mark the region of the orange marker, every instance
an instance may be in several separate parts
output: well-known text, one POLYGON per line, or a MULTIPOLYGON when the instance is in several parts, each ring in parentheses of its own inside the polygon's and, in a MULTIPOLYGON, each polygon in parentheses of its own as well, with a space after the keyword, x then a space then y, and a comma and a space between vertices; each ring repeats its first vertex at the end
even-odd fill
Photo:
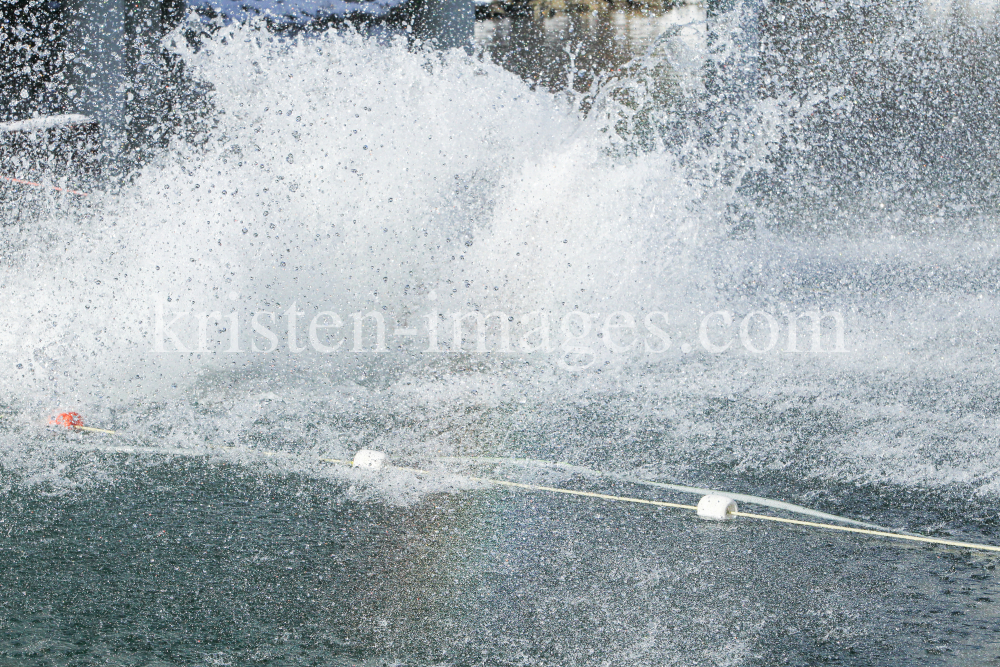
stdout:
POLYGON ((68 429, 75 429, 79 427, 83 427, 83 419, 77 412, 69 412, 67 413, 61 413, 49 419, 49 425, 62 426, 68 429))
POLYGON ((50 418, 49 425, 57 426, 61 426, 69 430, 108 434, 117 436, 124 435, 118 432, 105 429, 84 426, 82 416, 75 412, 69 412, 67 413, 62 413, 50 418))

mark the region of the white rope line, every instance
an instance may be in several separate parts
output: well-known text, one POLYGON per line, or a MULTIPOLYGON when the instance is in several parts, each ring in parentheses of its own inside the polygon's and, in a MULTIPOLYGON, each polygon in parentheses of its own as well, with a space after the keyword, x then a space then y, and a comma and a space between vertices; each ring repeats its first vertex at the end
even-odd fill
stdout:
POLYGON ((1000 546, 977 543, 964 542, 917 535, 867 529, 791 519, 741 512, 733 512, 733 516, 750 518, 796 525, 869 535, 932 544, 950 546, 996 552, 1000 552, 1000 546))
MULTIPOLYGON (((778 523, 860 534, 878 537, 993 552, 1000 552, 1000 546, 978 543, 951 540, 892 531, 799 520, 745 512, 735 511, 727 515, 778 523)), ((624 502, 676 509, 697 510, 697 506, 625 496, 621 496, 480 477, 464 476, 469 480, 513 488, 591 498, 615 502, 624 502)), ((84 449, 121 453, 173 454, 187 456, 207 455, 212 448, 267 456, 297 457, 293 453, 220 446, 209 448, 207 452, 185 449, 136 446, 111 446, 89 445, 84 449)), ((528 462, 554 467, 576 468, 570 465, 527 459, 513 459, 464 457, 468 460, 497 463, 528 462)), ((73 426, 74 430, 120 436, 125 437, 122 433, 110 430, 79 426, 73 426)), ((385 465, 384 468, 421 474, 441 474, 436 472, 400 466, 385 465)), ((341 459, 317 457, 318 462, 352 466, 354 462, 341 459)), ((691 494, 703 491, 692 487, 651 483, 656 486, 675 487, 691 494)), ((439 461, 458 460, 462 457, 439 457, 439 461)), ((735 499, 743 494, 720 494, 735 499)), ((757 500, 770 500, 749 496, 743 496, 757 500)), ((838 520, 845 519, 828 515, 838 520)), ((707 494, 716 492, 705 490, 707 494)))
POLYGON ((625 502, 696 511, 697 506, 629 497, 612 495, 576 490, 514 482, 487 478, 467 477, 472 480, 510 487, 539 491, 601 499, 611 501, 625 502))
POLYGON ((556 468, 577 474, 608 478, 627 483, 666 489, 676 492, 699 495, 723 495, 735 501, 763 506, 830 521, 848 524, 870 529, 891 532, 897 532, 885 527, 819 511, 782 501, 745 494, 653 481, 621 474, 602 471, 563 462, 553 462, 528 458, 470 457, 437 457, 435 461, 501 464, 509 464, 534 467, 556 468))

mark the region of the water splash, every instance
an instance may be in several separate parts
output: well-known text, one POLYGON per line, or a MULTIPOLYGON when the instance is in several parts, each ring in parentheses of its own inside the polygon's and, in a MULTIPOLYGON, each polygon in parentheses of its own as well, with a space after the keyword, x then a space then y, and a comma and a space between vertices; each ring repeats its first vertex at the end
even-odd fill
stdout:
POLYGON ((704 105, 703 90, 682 72, 698 72, 704 52, 686 55, 669 39, 615 80, 601 81, 581 109, 561 94, 535 90, 490 62, 460 54, 432 54, 342 31, 290 39, 253 26, 226 26, 196 50, 178 46, 189 68, 213 86, 211 123, 195 126, 121 190, 73 203, 56 196, 37 222, 4 227, 2 286, 9 314, 0 324, 3 399, 17 423, 4 432, 5 467, 33 480, 85 481, 94 471, 66 473, 36 420, 52 409, 76 409, 98 423, 172 446, 222 444, 252 449, 256 443, 341 455, 367 444, 404 455, 482 453, 534 454, 606 467, 611 460, 666 476, 762 475, 927 485, 964 485, 989 494, 995 489, 991 345, 996 296, 989 216, 968 219, 963 231, 939 230, 931 219, 903 218, 918 234, 905 238, 863 226, 836 236, 816 234, 804 223, 783 234, 768 225, 768 209, 743 188, 750 174, 774 168, 775 156, 812 135, 798 125, 842 101, 836 89, 763 97, 746 114, 704 105), (535 324, 519 317, 549 312, 554 338, 568 313, 593 313, 585 362, 573 373, 560 338, 551 351, 526 352, 518 339, 535 324), (452 312, 505 313, 514 329, 511 353, 477 353, 472 329, 461 352, 452 340, 452 312), (804 342, 790 350, 789 313, 838 310, 845 319, 845 351, 813 350, 804 342), (620 310, 642 319, 661 311, 670 347, 648 337, 621 354, 607 346, 607 318, 620 310), (344 325, 323 341, 344 351, 324 355, 308 345, 306 324, 324 310, 337 314, 344 325), (373 318, 362 321, 363 352, 354 353, 352 313, 384 315, 387 350, 377 353, 373 318), (703 335, 730 351, 713 354, 699 341, 707 314, 724 310, 733 316, 728 330, 719 316, 703 335), (732 220, 732 204, 766 214, 748 233, 732 220), (761 310, 778 322, 780 343, 759 354, 769 338, 765 318, 746 319, 761 310), (262 312, 274 339, 253 334, 251 321, 262 312), (427 354, 430 322, 437 322, 440 353, 427 354), (300 313, 298 339, 288 336, 289 313, 300 313), (156 328, 184 314, 168 337, 156 328), (421 337, 396 335, 398 329, 419 329, 421 337))

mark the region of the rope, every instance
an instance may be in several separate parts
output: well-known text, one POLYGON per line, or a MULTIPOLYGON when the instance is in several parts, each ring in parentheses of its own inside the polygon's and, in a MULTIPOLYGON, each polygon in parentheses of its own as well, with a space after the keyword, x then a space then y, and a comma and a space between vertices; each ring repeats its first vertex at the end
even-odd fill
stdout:
POLYGON ((561 494, 594 498, 611 501, 627 502, 679 509, 692 510, 697 510, 696 506, 644 499, 631 497, 610 495, 591 492, 513 482, 486 478, 470 477, 467 479, 499 485, 537 491, 543 491, 561 494))
MULTIPOLYGON (((897 532, 792 519, 760 514, 736 511, 729 516, 836 531, 847 532, 885 538, 993 552, 1000 552, 1000 546, 980 543, 966 542, 897 532)), ((696 506, 624 496, 613 495, 480 477, 466 476, 469 480, 507 487, 597 499, 615 502, 622 502, 685 510, 698 511, 696 506)), ((192 455, 191 450, 127 446, 106 446, 96 448, 104 451, 127 453, 147 453, 192 455)), ((75 425, 75 430, 123 436, 121 432, 75 425)), ((354 461, 330 458, 316 458, 318 462, 352 466, 354 461)), ((385 466, 392 469, 420 474, 436 474, 431 471, 399 466, 385 466)), ((265 450, 249 450, 255 453, 270 457, 275 456, 292 456, 288 453, 265 450)), ((547 462, 536 462, 559 467, 569 465, 547 462)), ((510 462, 512 459, 494 459, 493 462, 510 462)), ((221 449, 236 451, 237 447, 217 447, 221 449)), ((722 493, 728 497, 735 495, 722 493)), ((693 490, 693 487, 682 487, 693 490)))
MULTIPOLYGON (((817 528, 932 544, 996 552, 1000 552, 1000 546, 949 540, 938 538, 880 530, 876 530, 792 519, 737 511, 730 513, 730 516, 747 518, 817 528)), ((511 487, 595 498, 612 501, 628 502, 680 509, 698 511, 695 506, 621 496, 616 496, 604 494, 513 482, 486 478, 468 477, 473 480, 511 487)))
POLYGON ((123 434, 118 432, 99 428, 89 427, 78 425, 74 425, 72 428, 79 431, 101 433, 118 436, 123 436, 123 434))
POLYGON ((677 492, 699 495, 723 495, 741 503, 754 504, 821 519, 858 526, 874 530, 890 531, 885 527, 819 511, 782 501, 745 494, 645 480, 615 473, 606 472, 562 462, 558 463, 535 459, 523 458, 472 457, 437 457, 435 461, 509 464, 562 469, 574 473, 609 478, 628 483, 665 489, 677 492))
POLYGON ((842 526, 762 515, 737 511, 731 514, 734 516, 750 518, 775 522, 847 532, 932 544, 950 546, 996 552, 1000 552, 1000 546, 976 543, 963 542, 923 536, 893 532, 866 529, 847 526, 842 526))
POLYGON ((88 194, 83 192, 51 185, 47 185, 21 179, 0 175, 0 179, 8 181, 13 183, 41 188, 47 187, 54 190, 68 193, 80 196, 88 196, 88 194))

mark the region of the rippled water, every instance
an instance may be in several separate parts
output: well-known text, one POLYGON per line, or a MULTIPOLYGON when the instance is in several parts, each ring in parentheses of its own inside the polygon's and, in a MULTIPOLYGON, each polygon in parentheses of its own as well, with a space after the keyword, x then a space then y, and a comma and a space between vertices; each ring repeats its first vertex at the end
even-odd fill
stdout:
MULTIPOLYGON (((680 513, 498 489, 467 481, 442 456, 531 457, 665 481, 768 496, 899 529, 973 541, 1000 543, 998 459, 996 182, 992 105, 997 69, 992 16, 929 16, 837 4, 823 10, 766 14, 758 91, 749 97, 704 73, 745 65, 726 56, 726 33, 709 38, 702 23, 668 29, 644 57, 582 77, 564 90, 555 74, 535 86, 490 59, 519 71, 502 22, 494 26, 487 57, 428 53, 339 30, 296 38, 228 25, 195 49, 175 43, 189 71, 213 89, 201 119, 173 133, 169 148, 122 187, 80 198, 22 187, 0 229, 0 364, 0 660, 10 664, 814 664, 984 664, 1000 655, 994 557, 744 521, 713 525, 680 513), (319 461, 348 458, 364 446, 435 473, 369 473, 319 461), (45 426, 50 414, 71 410, 122 436, 58 432, 45 426), (452 315, 492 315, 480 350, 473 316, 461 321, 456 343, 452 315), (108 452, 108 444, 159 448, 163 454, 108 452), (540 348, 542 313, 548 316, 550 349, 540 348), (827 313, 814 337, 809 312, 827 313)), ((638 485, 501 465, 487 472, 508 479, 681 501, 638 485)))

